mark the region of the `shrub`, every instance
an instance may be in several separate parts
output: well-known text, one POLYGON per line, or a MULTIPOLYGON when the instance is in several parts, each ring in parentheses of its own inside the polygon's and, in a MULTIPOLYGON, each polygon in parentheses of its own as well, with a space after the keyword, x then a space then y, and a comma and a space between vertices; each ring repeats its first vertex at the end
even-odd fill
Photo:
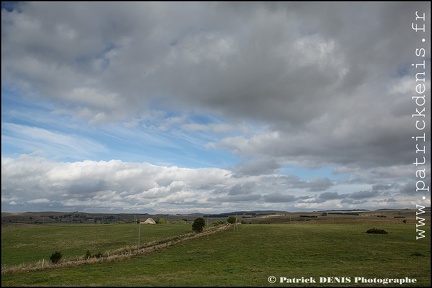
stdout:
POLYGON ((367 233, 376 234, 388 234, 388 232, 386 232, 386 231, 382 229, 373 228, 368 230, 367 229, 367 233))
POLYGON ((423 254, 417 251, 413 253, 412 252, 411 256, 425 256, 423 254))
POLYGON ((62 258, 62 254, 59 252, 58 251, 54 252, 51 256, 50 259, 54 264, 58 263, 58 261, 62 258))

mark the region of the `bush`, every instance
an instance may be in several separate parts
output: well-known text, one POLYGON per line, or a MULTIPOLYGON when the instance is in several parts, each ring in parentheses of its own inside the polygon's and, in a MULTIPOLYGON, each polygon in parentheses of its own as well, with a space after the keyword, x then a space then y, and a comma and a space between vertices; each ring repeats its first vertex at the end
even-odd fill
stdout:
POLYGON ((382 229, 373 228, 368 230, 367 229, 367 233, 376 234, 388 234, 388 232, 386 232, 386 231, 382 229))
POLYGON ((51 256, 50 259, 54 264, 58 263, 61 258, 62 258, 62 254, 59 252, 58 251, 54 252, 51 256))
POLYGON ((167 222, 168 221, 164 218, 158 218, 155 222, 158 224, 166 224, 167 222))
POLYGON ((192 230, 199 233, 202 232, 205 225, 205 221, 203 217, 200 217, 195 219, 192 225, 192 230))

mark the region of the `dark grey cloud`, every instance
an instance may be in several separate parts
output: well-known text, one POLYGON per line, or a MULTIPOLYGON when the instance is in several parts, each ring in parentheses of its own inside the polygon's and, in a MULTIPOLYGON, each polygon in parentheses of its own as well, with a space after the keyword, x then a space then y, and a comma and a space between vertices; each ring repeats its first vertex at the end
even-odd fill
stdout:
POLYGON ((368 200, 363 200, 347 199, 342 199, 341 202, 343 204, 359 205, 363 205, 364 208, 364 204, 368 203, 368 200))
POLYGON ((245 202, 261 203, 258 201, 262 199, 262 195, 258 194, 247 193, 249 194, 241 194, 229 195, 221 197, 211 197, 207 200, 211 202, 222 203, 245 202))
POLYGON ((235 172, 240 174, 241 175, 255 175, 272 174, 275 170, 280 168, 281 166, 273 160, 271 159, 264 159, 266 160, 256 161, 252 161, 240 163, 237 167, 233 168, 235 172))
POLYGON ((254 183, 252 183, 248 182, 250 183, 245 183, 237 184, 231 187, 228 191, 228 195, 236 195, 249 194, 254 189, 256 184, 254 183))
POLYGON ((283 178, 288 186, 288 187, 293 188, 301 189, 306 191, 315 192, 325 191, 326 190, 334 185, 334 183, 330 180, 326 178, 314 178, 306 180, 300 178, 295 176, 285 176, 283 178))
POLYGON ((318 203, 322 203, 331 200, 340 199, 344 199, 348 196, 345 194, 340 194, 336 192, 323 192, 325 193, 320 193, 316 199, 317 204, 318 203))
POLYGON ((389 198, 381 200, 382 202, 391 203, 396 203, 398 200, 394 198, 389 198))
POLYGON ((341 194, 337 192, 328 192, 320 193, 316 198, 314 202, 317 203, 323 203, 330 200, 342 200, 339 202, 344 203, 354 204, 356 203, 360 204, 363 203, 367 203, 367 198, 375 198, 381 195, 382 193, 373 188, 369 191, 359 191, 351 193, 345 193, 341 194), (364 200, 361 199, 366 199, 364 200))
POLYGON ((383 191, 387 191, 395 188, 399 185, 395 184, 374 184, 372 187, 372 191, 379 191, 377 192, 383 191))
POLYGON ((356 192, 349 194, 349 198, 357 200, 358 199, 369 198, 377 196, 380 194, 378 191, 360 191, 356 192))
MULTIPOLYGON (((408 182, 403 185, 401 185, 397 191, 396 195, 405 195, 403 196, 412 195, 422 195, 429 194, 431 181, 430 176, 428 176, 425 179, 419 178, 412 180, 408 182)), ((430 171, 429 174, 430 175, 430 171)))
POLYGON ((265 202, 274 203, 279 203, 294 202, 300 199, 297 197, 293 195, 278 193, 272 193, 264 196, 263 197, 263 198, 265 202))
POLYGON ((309 181, 305 182, 300 185, 296 186, 299 188, 307 188, 309 192, 310 191, 316 192, 321 191, 327 190, 329 188, 334 185, 329 179, 325 178, 326 179, 320 178, 316 178, 309 181))
POLYGON ((85 197, 89 197, 93 192, 103 191, 107 189, 108 189, 104 180, 81 180, 74 183, 70 183, 72 184, 68 187, 67 192, 73 194, 83 194, 87 196, 85 197))

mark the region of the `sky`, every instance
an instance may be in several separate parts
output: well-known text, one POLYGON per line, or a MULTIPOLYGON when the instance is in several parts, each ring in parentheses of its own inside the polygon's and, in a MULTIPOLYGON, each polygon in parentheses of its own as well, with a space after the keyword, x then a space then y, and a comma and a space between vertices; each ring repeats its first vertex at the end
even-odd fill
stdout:
POLYGON ((430 100, 430 2, 254 2, 1 2, 1 212, 62 211, 129 213, 216 213, 245 210, 316 211, 338 209, 415 209, 416 205, 430 206, 430 132, 430 100), (426 106, 420 106, 413 98, 420 82, 426 106), (425 120, 427 130, 419 131, 415 120, 425 120), (426 32, 414 31, 412 22, 426 26, 426 32), (413 165, 417 158, 425 157, 426 165, 413 165), (424 107, 423 117, 412 116, 424 107), (416 18, 416 10, 419 16, 425 15, 426 22, 416 18), (417 139, 425 133, 424 141, 417 139))

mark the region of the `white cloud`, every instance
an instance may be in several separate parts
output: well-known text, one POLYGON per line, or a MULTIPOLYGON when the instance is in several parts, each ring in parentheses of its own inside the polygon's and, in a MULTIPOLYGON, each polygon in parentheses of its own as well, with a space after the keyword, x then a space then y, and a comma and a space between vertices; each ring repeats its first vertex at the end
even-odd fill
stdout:
MULTIPOLYGON (((391 195, 393 198, 404 192, 405 186, 401 185, 375 183, 367 186, 357 185, 358 189, 348 193, 332 192, 326 189, 342 189, 348 182, 332 183, 327 179, 314 178, 303 180, 294 176, 275 175, 257 176, 237 175, 228 170, 216 168, 189 169, 176 167, 158 166, 145 163, 122 162, 118 160, 106 161, 56 162, 37 157, 23 155, 15 159, 2 157, 2 209, 8 210, 24 204, 26 209, 38 210, 41 204, 50 204, 51 209, 62 209, 74 207, 75 210, 94 211, 104 211, 108 210, 153 212, 172 211, 182 212, 190 210, 212 212, 228 211, 233 208, 249 210, 264 209, 271 203, 282 209, 297 209, 306 203, 313 204, 310 208, 315 207, 328 208, 335 203, 340 207, 350 207, 359 201, 363 201, 363 207, 378 207, 382 201, 376 201, 383 195, 391 195)), ((387 203, 403 207, 408 203, 399 199, 387 203)), ((351 189, 355 189, 356 184, 350 184, 351 189)))
POLYGON ((44 198, 40 199, 36 199, 28 201, 26 202, 29 204, 37 204, 48 203, 52 202, 48 199, 44 198))

